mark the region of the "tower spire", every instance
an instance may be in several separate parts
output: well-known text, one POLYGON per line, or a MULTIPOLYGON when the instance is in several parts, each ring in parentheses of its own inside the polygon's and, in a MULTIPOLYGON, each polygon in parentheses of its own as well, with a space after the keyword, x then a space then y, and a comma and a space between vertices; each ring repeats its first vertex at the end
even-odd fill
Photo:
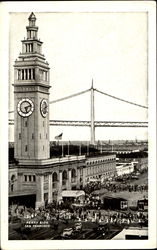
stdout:
POLYGON ((29 26, 35 26, 36 18, 35 14, 32 12, 29 17, 28 19, 29 21, 29 26))

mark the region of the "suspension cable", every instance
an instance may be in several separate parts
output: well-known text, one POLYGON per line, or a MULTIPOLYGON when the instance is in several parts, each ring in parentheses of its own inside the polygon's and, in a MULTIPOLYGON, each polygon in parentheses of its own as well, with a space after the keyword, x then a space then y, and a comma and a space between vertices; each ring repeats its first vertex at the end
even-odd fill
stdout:
MULTIPOLYGON (((58 100, 50 101, 49 104, 50 104, 65 100, 71 98, 75 97, 90 91, 92 89, 87 89, 87 90, 79 92, 75 94, 70 95, 62 98, 56 99, 58 100)), ((12 113, 15 111, 10 111, 7 113, 12 113)))
MULTIPOLYGON (((111 95, 101 91, 94 88, 93 89, 99 93, 100 93, 109 97, 116 99, 120 101, 122 101, 126 103, 130 104, 143 108, 148 109, 148 107, 135 103, 131 102, 115 96, 111 95)), ((58 100, 51 101, 49 102, 50 104, 65 100, 71 98, 75 97, 90 91, 91 89, 91 88, 84 91, 79 92, 75 94, 70 95, 62 98, 56 99, 58 100)), ((7 113, 14 113, 14 111, 10 111, 7 113)))
POLYGON ((73 94, 59 99, 52 101, 48 102, 51 104, 54 103, 65 100, 70 98, 75 97, 79 95, 83 94, 91 90, 92 89, 87 89, 87 90, 79 92, 80 93, 73 94))
POLYGON ((143 108, 148 109, 148 107, 142 105, 132 102, 128 101, 118 97, 114 96, 111 95, 104 92, 98 90, 94 88, 95 92, 96 90, 97 92, 112 98, 116 99, 120 101, 126 102, 126 103, 130 104, 143 108))

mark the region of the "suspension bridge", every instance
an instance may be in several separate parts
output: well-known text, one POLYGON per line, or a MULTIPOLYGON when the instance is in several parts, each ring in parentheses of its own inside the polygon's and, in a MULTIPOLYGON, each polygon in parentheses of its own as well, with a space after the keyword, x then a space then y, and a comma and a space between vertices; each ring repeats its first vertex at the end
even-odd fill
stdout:
MULTIPOLYGON (((111 98, 113 98, 119 101, 124 102, 128 104, 133 105, 140 108, 148 109, 148 107, 143 105, 132 102, 109 94, 101 91, 93 87, 93 79, 91 88, 74 94, 55 100, 49 102, 49 104, 53 104, 62 101, 81 95, 85 93, 90 92, 90 97, 91 95, 90 102, 90 109, 91 114, 90 117, 90 121, 86 121, 68 120, 49 120, 49 124, 52 126, 77 126, 90 127, 91 129, 91 144, 95 144, 95 128, 98 127, 142 127, 140 128, 148 127, 148 122, 143 121, 95 121, 95 113, 94 96, 94 92, 97 92, 103 95, 105 95, 111 98)), ((9 125, 14 125, 14 119, 9 119, 9 125)), ((14 112, 15 111, 9 111, 10 114, 14 112)))

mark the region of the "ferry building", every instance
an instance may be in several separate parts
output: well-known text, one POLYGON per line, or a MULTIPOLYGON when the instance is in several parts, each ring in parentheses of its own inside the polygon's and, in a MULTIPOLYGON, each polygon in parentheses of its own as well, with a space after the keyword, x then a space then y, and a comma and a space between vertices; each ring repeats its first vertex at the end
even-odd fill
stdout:
POLYGON ((86 155, 76 156, 70 156, 59 158, 50 158, 49 124, 49 107, 50 71, 49 65, 42 53, 42 42, 38 37, 38 28, 36 25, 36 18, 33 12, 31 13, 28 19, 29 23, 26 28, 27 34, 26 39, 22 40, 22 52, 19 56, 14 65, 14 150, 14 158, 16 159, 16 163, 9 165, 9 197, 10 205, 12 202, 23 203, 37 207, 44 206, 46 200, 49 203, 62 199, 62 190, 78 190, 83 189, 90 177, 96 178, 94 177, 105 178, 114 175, 116 170, 116 154, 108 155, 92 158, 84 156, 86 155))

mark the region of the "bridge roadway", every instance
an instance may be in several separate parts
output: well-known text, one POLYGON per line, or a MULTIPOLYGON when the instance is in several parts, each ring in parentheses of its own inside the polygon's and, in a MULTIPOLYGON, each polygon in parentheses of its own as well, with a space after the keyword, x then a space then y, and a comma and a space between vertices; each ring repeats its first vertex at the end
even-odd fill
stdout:
MULTIPOLYGON (((131 122, 125 121, 95 121, 94 124, 95 127, 148 127, 148 122, 137 122, 129 121, 131 122)), ((91 121, 85 121, 67 120, 51 120, 49 121, 51 126, 85 126, 90 127, 91 125, 91 121)), ((14 125, 14 121, 13 119, 9 119, 9 125, 14 125)))

